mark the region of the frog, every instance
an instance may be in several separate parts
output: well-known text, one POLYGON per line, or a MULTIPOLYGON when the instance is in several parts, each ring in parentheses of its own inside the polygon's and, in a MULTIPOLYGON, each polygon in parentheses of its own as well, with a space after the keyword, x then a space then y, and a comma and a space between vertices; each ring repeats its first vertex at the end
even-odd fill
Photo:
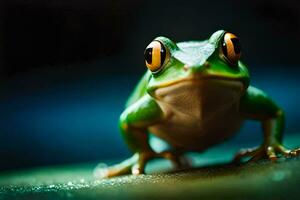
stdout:
POLYGON ((234 136, 245 121, 250 120, 258 121, 261 125, 263 134, 263 141, 259 146, 240 150, 233 157, 233 163, 253 162, 261 160, 268 160, 275 162, 282 157, 286 158, 295 157, 300 154, 300 148, 290 149, 283 145, 283 135, 285 118, 284 111, 262 90, 250 85, 250 77, 248 69, 240 60, 242 52, 240 40, 235 34, 222 30, 217 30, 208 39, 200 41, 196 40, 175 43, 169 38, 162 36, 155 38, 146 48, 144 52, 144 59, 146 67, 146 71, 136 86, 126 103, 125 109, 120 116, 119 125, 122 137, 133 152, 133 156, 118 164, 108 167, 101 171, 101 177, 105 178, 129 174, 137 175, 145 173, 146 164, 153 159, 162 158, 170 160, 176 168, 191 166, 190 162, 185 156, 185 152, 202 152, 211 147, 227 140, 234 136), (150 136, 155 136, 166 142, 172 148, 158 153, 150 144, 150 136))

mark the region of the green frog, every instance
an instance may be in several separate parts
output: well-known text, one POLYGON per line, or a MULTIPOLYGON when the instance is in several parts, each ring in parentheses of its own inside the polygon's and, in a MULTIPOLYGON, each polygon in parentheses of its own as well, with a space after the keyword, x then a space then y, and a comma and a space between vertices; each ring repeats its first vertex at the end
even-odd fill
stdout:
POLYGON ((249 85, 250 76, 246 66, 240 61, 241 53, 241 45, 237 36, 223 30, 219 30, 211 35, 206 41, 191 41, 176 43, 165 37, 157 37, 146 47, 144 54, 147 71, 141 79, 126 103, 126 108, 120 117, 119 123, 123 138, 134 153, 132 157, 119 164, 109 167, 102 171, 101 177, 109 177, 127 174, 144 174, 147 161, 156 158, 165 158, 171 160, 176 167, 185 167, 190 164, 183 154, 190 151, 200 152, 233 136, 238 130, 244 120, 256 120, 261 123, 264 137, 263 143, 259 147, 242 150, 234 156, 234 162, 255 161, 266 158, 275 161, 279 156, 290 157, 299 155, 300 149, 289 150, 281 144, 284 126, 284 112, 266 93, 259 89, 249 85), (150 135, 154 135, 168 143, 172 148, 166 151, 158 152, 153 149, 149 142, 150 135))

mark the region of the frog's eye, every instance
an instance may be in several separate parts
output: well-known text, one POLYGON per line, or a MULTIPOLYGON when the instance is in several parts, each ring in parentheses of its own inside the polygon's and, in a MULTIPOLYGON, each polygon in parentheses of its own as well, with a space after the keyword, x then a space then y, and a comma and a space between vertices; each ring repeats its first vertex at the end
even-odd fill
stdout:
POLYGON ((230 64, 235 65, 236 65, 241 56, 241 47, 238 37, 231 33, 225 33, 223 40, 221 44, 221 53, 227 62, 228 61, 230 64))
POLYGON ((144 52, 144 57, 147 68, 152 72, 155 72, 153 73, 160 71, 166 60, 167 54, 167 52, 165 47, 161 42, 154 40, 147 46, 144 52))

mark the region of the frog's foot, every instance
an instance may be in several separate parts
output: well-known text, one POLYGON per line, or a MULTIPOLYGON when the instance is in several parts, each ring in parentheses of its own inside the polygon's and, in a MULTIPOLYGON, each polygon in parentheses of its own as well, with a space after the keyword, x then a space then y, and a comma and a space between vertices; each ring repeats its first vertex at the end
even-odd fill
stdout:
POLYGON ((181 169, 185 168, 190 167, 191 163, 190 162, 187 158, 183 156, 183 153, 175 151, 164 151, 166 152, 157 153, 151 152, 153 153, 144 153, 140 154, 138 161, 132 168, 131 172, 135 175, 144 174, 145 166, 147 162, 153 159, 158 158, 164 158, 171 161, 174 166, 178 169, 178 168, 181 169))
POLYGON ((287 148, 280 144, 275 144, 273 145, 263 145, 259 147, 255 148, 245 149, 242 150, 236 154, 233 160, 234 163, 239 163, 245 158, 249 158, 247 162, 256 161, 258 160, 267 158, 272 161, 276 161, 280 156, 289 157, 294 157, 300 154, 300 148, 292 150, 287 149, 287 148))
POLYGON ((94 174, 95 178, 107 178, 111 177, 124 175, 129 174, 131 173, 131 169, 134 164, 137 163, 139 157, 138 154, 134 154, 133 156, 129 158, 118 164, 113 165, 108 167, 106 164, 99 164, 94 170, 94 174))
POLYGON ((183 168, 189 166, 189 161, 182 156, 183 155, 176 152, 167 151, 165 152, 160 153, 150 152, 143 152, 134 154, 132 157, 124 161, 119 164, 114 165, 110 167, 104 167, 97 169, 96 167, 95 172, 95 176, 98 178, 107 178, 116 176, 132 174, 135 175, 144 174, 145 172, 145 167, 148 161, 149 161, 156 158, 164 158, 169 160, 178 168, 183 168))

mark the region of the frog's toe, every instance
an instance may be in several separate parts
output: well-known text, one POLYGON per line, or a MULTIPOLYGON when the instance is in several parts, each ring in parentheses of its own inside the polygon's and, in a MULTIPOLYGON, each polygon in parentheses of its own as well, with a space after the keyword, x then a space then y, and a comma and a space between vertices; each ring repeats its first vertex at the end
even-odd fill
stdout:
POLYGON ((128 166, 122 165, 122 163, 115 165, 114 166, 98 168, 98 166, 94 171, 94 175, 95 177, 100 179, 109 178, 111 177, 125 175, 130 173, 131 171, 131 166, 128 166))
POLYGON ((133 165, 131 169, 131 173, 134 175, 138 175, 146 173, 145 172, 145 167, 147 162, 156 156, 157 155, 153 152, 143 152, 138 154, 138 158, 137 162, 133 165))
POLYGON ((286 157, 295 157, 299 155, 300 153, 300 148, 298 148, 291 150, 288 149, 282 145, 278 145, 276 148, 277 151, 281 154, 286 157))
POLYGON ((275 161, 277 158, 275 151, 273 151, 273 149, 266 148, 269 150, 266 150, 263 146, 259 146, 261 147, 253 148, 250 152, 246 157, 250 158, 245 162, 247 163, 251 162, 255 162, 263 159, 268 157, 271 160, 275 161))
POLYGON ((292 156, 296 156, 300 155, 300 148, 295 149, 291 150, 291 152, 290 152, 292 156))
POLYGON ((272 146, 268 146, 270 147, 267 147, 267 151, 266 152, 268 159, 274 162, 275 161, 277 161, 278 157, 276 153, 276 149, 272 146))
POLYGON ((240 163, 244 158, 251 157, 253 158, 254 155, 257 154, 258 150, 259 152, 259 148, 249 148, 247 149, 242 149, 234 156, 233 163, 240 163))
POLYGON ((108 166, 104 164, 100 164, 95 168, 94 172, 94 176, 97 178, 101 178, 100 179, 113 177, 118 176, 131 174, 132 172, 132 167, 138 162, 139 158, 138 154, 134 154, 133 156, 118 164, 116 164, 112 166, 106 167, 108 166))
POLYGON ((131 169, 132 176, 133 175, 140 175, 145 173, 145 168, 144 164, 142 164, 136 163, 131 169))

